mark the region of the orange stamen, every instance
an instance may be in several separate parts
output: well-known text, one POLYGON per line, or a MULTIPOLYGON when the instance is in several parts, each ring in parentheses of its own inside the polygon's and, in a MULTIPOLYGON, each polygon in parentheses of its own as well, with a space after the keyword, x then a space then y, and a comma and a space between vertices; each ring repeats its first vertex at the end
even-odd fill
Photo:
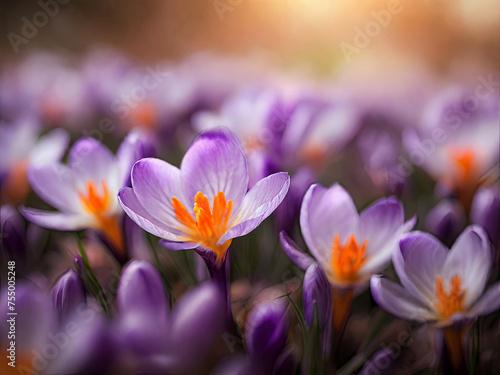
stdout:
POLYGON ((359 246, 353 233, 351 234, 346 243, 342 246, 340 242, 340 237, 338 233, 334 237, 332 246, 330 263, 333 273, 333 278, 341 282, 355 282, 358 277, 358 271, 366 260, 365 251, 367 242, 366 238, 361 245, 359 246))
POLYGON ((448 294, 444 289, 443 282, 443 278, 438 275, 436 279, 436 294, 437 300, 436 307, 441 319, 446 320, 450 318, 454 313, 459 312, 464 310, 464 302, 465 292, 462 288, 461 283, 461 279, 459 275, 455 275, 451 280, 450 284, 451 288, 448 294))
POLYGON ((227 201, 223 192, 221 190, 214 198, 212 208, 210 208, 210 204, 207 196, 200 191, 196 193, 194 200, 194 218, 176 196, 172 197, 172 204, 178 220, 183 226, 182 230, 186 233, 185 240, 187 241, 200 243, 216 252, 218 262, 221 262, 224 258, 227 250, 232 240, 228 240, 221 245, 216 245, 221 237, 229 228, 229 222, 232 210, 232 200, 227 201))
POLYGON ((87 181, 85 193, 79 192, 79 197, 85 210, 94 215, 98 223, 98 227, 108 239, 112 241, 119 251, 124 251, 124 240, 122 231, 120 227, 119 219, 116 215, 111 215, 107 212, 110 207, 110 198, 108 189, 105 180, 101 180, 102 190, 102 194, 100 194, 94 181, 87 181))

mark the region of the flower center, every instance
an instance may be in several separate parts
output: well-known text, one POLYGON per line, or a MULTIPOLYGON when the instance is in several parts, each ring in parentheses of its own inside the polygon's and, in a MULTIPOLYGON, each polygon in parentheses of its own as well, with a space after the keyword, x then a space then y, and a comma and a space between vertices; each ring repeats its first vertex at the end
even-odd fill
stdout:
POLYGON ((152 103, 147 102, 143 102, 138 104, 131 112, 131 118, 134 123, 131 125, 135 126, 137 123, 142 126, 149 129, 153 129, 155 127, 157 120, 157 111, 155 107, 152 103))
POLYGON ((457 274, 451 279, 450 286, 450 290, 447 294, 443 285, 443 278, 439 275, 437 276, 436 281, 436 292, 437 302, 436 304, 437 310, 441 318, 445 320, 450 318, 454 313, 459 312, 464 310, 464 305, 465 290, 462 289, 460 276, 457 274))
POLYGON ((110 196, 105 179, 101 180, 102 193, 100 193, 95 181, 87 181, 84 192, 79 191, 79 197, 85 210, 96 217, 98 229, 102 231, 107 238, 112 241, 119 251, 124 251, 124 242, 122 232, 120 228, 119 219, 116 215, 110 215, 108 211, 110 207, 110 196))
POLYGON ((464 147, 460 148, 451 148, 449 152, 450 152, 451 157, 455 163, 456 172, 457 174, 457 182, 460 184, 468 183, 470 179, 474 176, 476 164, 476 159, 474 155, 474 151, 468 147, 464 147))
POLYGON ((200 191, 196 193, 194 200, 194 218, 176 196, 172 197, 172 203, 177 218, 185 227, 181 229, 186 233, 185 240, 200 243, 206 247, 211 249, 216 253, 218 262, 224 259, 226 251, 232 241, 231 239, 220 245, 216 245, 220 238, 228 230, 233 203, 231 199, 227 201, 223 192, 220 190, 213 200, 213 205, 211 210, 208 197, 200 191))
POLYGON ((358 272, 360 268, 363 264, 366 258, 365 251, 367 243, 366 238, 360 246, 359 246, 353 233, 351 234, 345 244, 341 246, 339 234, 337 232, 334 237, 332 245, 331 256, 330 260, 334 278, 343 282, 352 282, 356 281, 358 272))

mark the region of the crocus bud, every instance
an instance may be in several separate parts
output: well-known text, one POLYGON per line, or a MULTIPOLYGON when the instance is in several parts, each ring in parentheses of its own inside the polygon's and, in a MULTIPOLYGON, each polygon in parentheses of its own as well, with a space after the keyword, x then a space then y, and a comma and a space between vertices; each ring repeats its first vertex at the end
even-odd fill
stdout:
POLYGON ((83 306, 86 301, 85 289, 83 281, 79 275, 74 270, 70 269, 61 276, 52 290, 52 295, 53 305, 58 315, 60 322, 65 321, 75 310, 79 306, 83 306))
POLYGON ((182 371, 193 373, 196 365, 203 361, 211 350, 215 340, 222 330, 225 324, 225 296, 214 282, 206 282, 186 293, 175 303, 169 318, 166 369, 173 372, 182 371))
POLYGON ((286 345, 289 327, 289 319, 286 313, 286 308, 281 301, 275 301, 271 302, 263 302, 254 307, 250 313, 247 320, 245 333, 247 350, 252 362, 257 363, 262 365, 263 371, 266 369, 272 369, 276 360, 286 345))
POLYGON ((120 334, 123 338, 131 347, 130 349, 138 353, 151 353, 157 351, 163 351, 166 340, 168 306, 166 294, 160 274, 148 261, 133 260, 122 271, 117 290, 117 304, 120 315, 120 334))
POLYGON ((471 222, 483 226, 492 241, 495 249, 498 249, 500 245, 500 189, 498 185, 489 187, 479 188, 473 199, 471 211, 471 222))
POLYGON ((427 214, 425 222, 425 227, 427 231, 435 236, 448 246, 452 245, 459 234, 465 226, 465 214, 463 208, 457 201, 447 199, 440 202, 427 214))
POLYGON ((314 263, 307 270, 304 277, 303 286, 304 312, 304 318, 309 327, 313 325, 315 310, 317 315, 319 328, 321 333, 321 345, 324 357, 328 355, 330 351, 331 335, 332 311, 332 292, 331 287, 326 277, 318 264, 314 263))

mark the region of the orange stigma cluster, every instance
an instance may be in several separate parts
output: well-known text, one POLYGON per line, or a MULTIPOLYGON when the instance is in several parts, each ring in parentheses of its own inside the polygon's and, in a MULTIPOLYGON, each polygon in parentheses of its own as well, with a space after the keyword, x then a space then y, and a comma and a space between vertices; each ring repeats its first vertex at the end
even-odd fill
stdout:
POLYGON ((98 228, 108 239, 112 241, 119 251, 124 251, 124 244, 123 235, 119 225, 118 217, 109 214, 110 202, 110 197, 106 182, 105 182, 104 178, 101 182, 102 193, 99 193, 97 185, 94 181, 87 181, 85 191, 83 192, 79 192, 79 198, 85 210, 90 213, 96 218, 98 228))
POLYGON ((463 311, 464 307, 464 302, 465 292, 462 288, 461 283, 461 279, 459 275, 455 275, 451 280, 450 285, 450 290, 447 294, 443 285, 443 278, 438 275, 436 279, 436 294, 437 300, 436 307, 438 312, 441 319, 446 320, 450 318, 454 313, 458 312, 463 311))
POLYGON ((471 148, 465 147, 461 148, 451 148, 449 152, 450 152, 451 157, 455 163, 457 176, 457 182, 462 185, 467 183, 474 177, 476 166, 474 152, 471 148))
POLYGON ((353 233, 351 234, 345 244, 341 246, 339 233, 334 236, 332 247, 330 260, 334 278, 338 281, 345 282, 355 282, 358 277, 358 271, 365 261, 366 258, 365 253, 367 242, 366 238, 360 246, 359 246, 353 233))
POLYGON ((218 263, 224 259, 227 249, 232 241, 231 239, 218 246, 217 243, 221 237, 230 227, 229 222, 231 215, 233 202, 230 200, 226 201, 226 197, 220 190, 213 200, 212 210, 208 197, 200 191, 196 193, 194 200, 194 218, 176 196, 172 197, 172 204, 177 218, 184 227, 179 229, 186 233, 185 240, 191 242, 199 243, 206 247, 211 249, 216 253, 218 263))

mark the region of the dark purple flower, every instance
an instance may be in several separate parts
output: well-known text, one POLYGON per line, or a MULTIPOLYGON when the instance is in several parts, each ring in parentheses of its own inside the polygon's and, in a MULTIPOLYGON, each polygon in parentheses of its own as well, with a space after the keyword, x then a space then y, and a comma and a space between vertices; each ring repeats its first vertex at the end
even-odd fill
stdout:
POLYGON ((425 227, 427 231, 435 236, 443 242, 446 246, 451 246, 465 226, 466 222, 465 213, 461 204, 454 200, 446 199, 438 203, 427 215, 425 221, 425 227))
POLYGON ((253 308, 248 317, 246 324, 245 337, 248 354, 252 362, 259 365, 264 369, 272 369, 276 360, 285 347, 287 339, 290 324, 285 305, 278 301, 264 302, 260 303, 253 308))
POLYGON ((76 308, 84 306, 86 301, 86 296, 85 287, 82 279, 73 269, 69 270, 61 276, 52 290, 52 299, 54 308, 57 313, 59 320, 63 322, 71 315, 73 314, 76 308))

